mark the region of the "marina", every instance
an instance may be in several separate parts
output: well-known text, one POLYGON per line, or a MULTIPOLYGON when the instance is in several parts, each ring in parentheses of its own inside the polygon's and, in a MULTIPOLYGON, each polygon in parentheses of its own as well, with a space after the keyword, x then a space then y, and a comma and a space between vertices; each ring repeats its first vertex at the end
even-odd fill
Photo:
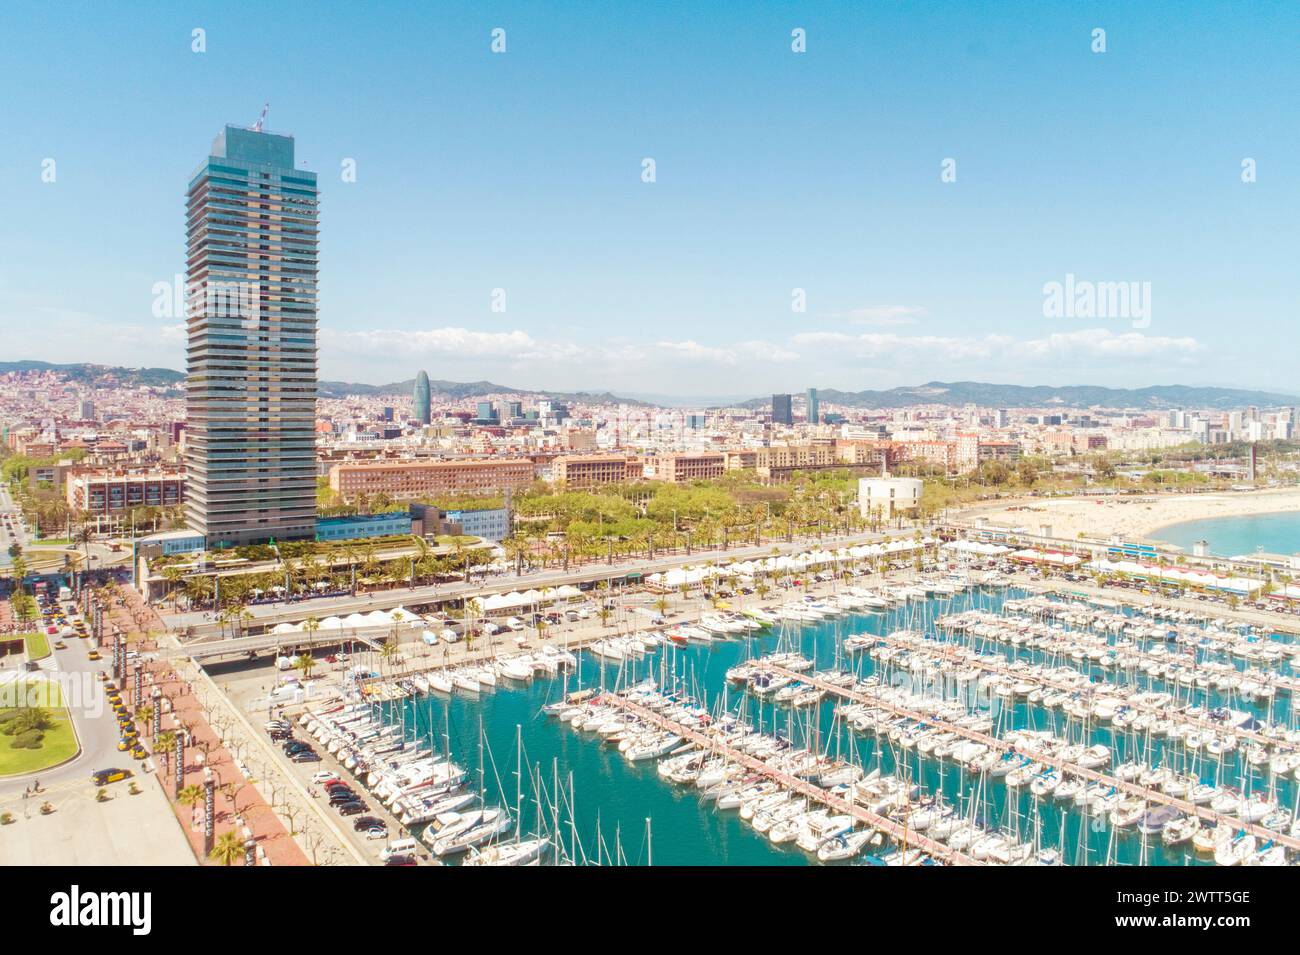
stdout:
POLYGON ((349 689, 352 712, 400 737, 411 760, 448 769, 407 778, 405 799, 382 793, 417 839, 445 861, 459 861, 458 832, 478 865, 519 858, 530 864, 646 863, 693 864, 1291 864, 1300 846, 1296 817, 1300 736, 1295 727, 1291 639, 1204 615, 1170 619, 1121 603, 1031 592, 980 570, 905 575, 866 589, 849 573, 828 574, 766 601, 716 602, 658 629, 638 629, 631 614, 617 632, 570 647, 503 652, 456 667, 385 677, 361 674, 349 689), (492 772, 468 770, 488 750, 519 749, 515 778, 531 781, 532 798, 522 798, 492 772))

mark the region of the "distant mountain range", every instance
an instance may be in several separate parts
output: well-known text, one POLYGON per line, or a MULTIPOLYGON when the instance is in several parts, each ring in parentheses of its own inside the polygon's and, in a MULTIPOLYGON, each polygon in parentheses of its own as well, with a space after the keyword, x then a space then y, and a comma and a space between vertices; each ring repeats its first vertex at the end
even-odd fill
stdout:
MULTIPOLYGON (((819 389, 819 400, 824 404, 835 404, 868 409, 887 409, 922 404, 957 406, 972 404, 984 407, 1021 408, 1051 407, 1159 410, 1173 408, 1233 409, 1253 405, 1264 407, 1300 404, 1300 395, 1225 388, 1175 385, 1122 389, 1093 386, 1023 386, 968 382, 934 382, 918 386, 909 386, 877 391, 848 392, 831 389, 819 389)), ((770 403, 770 395, 742 403, 739 407, 758 408, 770 403)))
MULTIPOLYGON (((173 388, 185 381, 185 372, 164 368, 127 368, 84 363, 59 364, 34 360, 0 362, 0 373, 35 371, 50 371, 60 373, 69 380, 93 387, 110 387, 114 385, 173 388)), ((498 394, 536 395, 562 402, 613 403, 646 404, 635 399, 618 397, 609 393, 565 392, 515 388, 484 381, 463 383, 430 380, 431 397, 455 400, 498 394)), ((331 398, 345 397, 349 395, 412 397, 415 379, 381 385, 335 381, 319 381, 318 388, 320 396, 331 398)))
MULTIPOLYGON (((969 382, 932 382, 921 385, 853 392, 819 388, 820 402, 867 409, 886 409, 922 404, 1016 408, 1059 407, 1157 410, 1171 408, 1233 409, 1253 405, 1264 407, 1300 404, 1300 395, 1240 389, 1175 385, 1122 389, 1083 385, 1067 386, 1024 386, 969 382)), ((562 402, 617 403, 671 407, 698 406, 760 408, 771 403, 768 395, 727 403, 728 397, 687 399, 664 395, 642 394, 638 397, 601 392, 562 392, 511 387, 487 381, 465 382, 430 380, 431 397, 458 400, 488 395, 535 395, 562 402)), ((171 388, 184 382, 185 373, 168 368, 127 368, 84 363, 58 364, 32 360, 0 362, 0 374, 17 371, 55 371, 71 380, 96 387, 117 385, 171 388)), ((319 381, 319 392, 322 397, 336 398, 351 395, 411 398, 415 379, 381 385, 335 381, 319 381)))
POLYGON ((107 366, 88 363, 58 364, 34 360, 0 361, 0 373, 35 371, 50 371, 62 373, 69 380, 97 387, 107 386, 115 384, 131 386, 174 387, 185 379, 185 373, 165 368, 134 368, 107 366))
MULTIPOLYGON (((456 400, 491 395, 511 394, 516 395, 535 395, 562 402, 611 403, 646 404, 638 400, 616 396, 607 392, 562 392, 534 389, 521 389, 485 381, 464 383, 430 379, 430 397, 456 400)), ((336 398, 352 395, 412 397, 415 383, 413 379, 381 385, 321 380, 318 384, 319 396, 336 398)))

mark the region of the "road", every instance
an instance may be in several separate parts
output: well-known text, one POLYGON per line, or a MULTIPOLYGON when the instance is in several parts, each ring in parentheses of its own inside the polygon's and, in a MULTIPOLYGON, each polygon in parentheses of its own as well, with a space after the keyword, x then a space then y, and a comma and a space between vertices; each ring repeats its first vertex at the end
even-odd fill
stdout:
MULTIPOLYGON (((7 569, 13 562, 8 552, 11 545, 17 542, 25 551, 38 550, 47 550, 74 557, 74 569, 81 569, 88 548, 90 569, 100 569, 129 564, 131 553, 129 542, 119 552, 114 552, 107 542, 92 541, 87 548, 60 544, 47 544, 32 536, 26 525, 7 485, 0 484, 0 568, 7 569), (12 532, 6 528, 6 522, 12 526, 12 532), (5 515, 10 518, 9 523, 4 520, 5 515)), ((63 570, 61 562, 56 569, 63 570)), ((60 530, 56 536, 62 535, 60 530)))
MULTIPOLYGON (((118 751, 119 728, 105 696, 102 683, 96 677, 98 670, 108 670, 109 660, 91 661, 86 658, 93 641, 74 638, 65 639, 66 650, 52 649, 55 670, 46 672, 48 676, 57 677, 64 688, 64 698, 71 714, 81 748, 79 755, 63 765, 35 774, 43 788, 70 780, 88 783, 92 770, 119 766, 138 772, 140 766, 127 755, 118 751)), ((9 778, 0 783, 0 793, 24 788, 32 782, 32 776, 9 778)), ((56 639, 51 637, 51 648, 56 639)))
POLYGON ((25 548, 27 544, 27 533, 18 508, 14 503, 8 486, 0 483, 0 568, 7 568, 13 562, 8 552, 11 545, 17 543, 25 548), (11 524, 14 528, 12 532, 6 528, 6 524, 11 524))

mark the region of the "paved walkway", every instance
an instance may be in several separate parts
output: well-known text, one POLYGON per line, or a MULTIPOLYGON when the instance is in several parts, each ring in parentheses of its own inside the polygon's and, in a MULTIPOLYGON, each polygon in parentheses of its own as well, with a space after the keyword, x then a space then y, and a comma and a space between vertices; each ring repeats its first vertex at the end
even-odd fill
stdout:
POLYGON ((0 866, 39 865, 82 866, 191 866, 197 863, 180 827, 167 809, 167 800, 153 778, 138 775, 135 780, 139 792, 131 795, 129 781, 118 782, 106 788, 109 799, 100 803, 88 778, 44 785, 40 795, 23 801, 20 793, 8 792, 0 796, 0 812, 12 813, 14 822, 0 827, 0 866), (40 805, 47 800, 55 810, 47 816, 40 813, 40 805))
MULTIPOLYGON (((226 830, 235 829, 247 839, 256 840, 259 865, 266 858, 271 865, 307 865, 310 861, 288 832, 279 817, 246 776, 209 721, 212 714, 191 689, 189 682, 161 663, 149 665, 149 682, 160 690, 163 708, 162 727, 164 731, 188 727, 192 743, 186 747, 185 785, 203 785, 206 770, 211 770, 216 783, 214 841, 226 830)), ((175 800, 176 766, 174 754, 165 760, 160 754, 154 758, 168 801, 179 820, 196 858, 204 858, 203 807, 202 802, 192 808, 175 800)))

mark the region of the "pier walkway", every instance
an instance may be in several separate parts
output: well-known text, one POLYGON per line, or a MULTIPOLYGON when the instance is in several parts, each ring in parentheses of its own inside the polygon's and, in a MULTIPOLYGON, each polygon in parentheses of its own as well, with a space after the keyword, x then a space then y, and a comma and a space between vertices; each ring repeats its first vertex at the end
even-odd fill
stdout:
MULTIPOLYGON (((990 662, 963 644, 939 641, 927 638, 919 641, 910 641, 887 636, 878 636, 876 640, 887 645, 907 649, 916 653, 965 665, 1004 677, 1074 694, 1089 692, 1095 697, 1111 692, 1121 692, 1130 685, 1135 691, 1140 688, 1135 684, 1123 684, 1106 680, 1083 687, 990 662)), ((1123 706, 1221 734, 1229 734, 1271 748, 1279 748, 1288 752, 1294 749, 1281 740, 1250 730, 1226 726, 1207 720, 1178 713, 1169 706, 1159 706, 1139 702, 1117 695, 1114 699, 1122 701, 1123 706)))
POLYGON ((808 781, 777 771, 756 757, 743 753, 616 694, 607 694, 603 701, 632 713, 645 722, 660 727, 775 781, 784 787, 832 809, 837 813, 851 816, 863 824, 886 834, 905 851, 909 848, 921 849, 935 858, 957 865, 982 865, 967 855, 909 829, 895 821, 832 795, 826 790, 808 781))
POLYGON ((987 746, 990 751, 1015 752, 1031 761, 1054 767, 1063 772, 1142 798, 1145 802, 1169 806, 1217 825, 1221 823, 1232 829, 1245 832, 1295 851, 1300 851, 1300 839, 1265 828, 1138 784, 1124 781, 1049 755, 1018 747, 1005 741, 881 699, 778 666, 764 666, 765 669, 821 689, 832 695, 871 707, 884 709, 987 746))

